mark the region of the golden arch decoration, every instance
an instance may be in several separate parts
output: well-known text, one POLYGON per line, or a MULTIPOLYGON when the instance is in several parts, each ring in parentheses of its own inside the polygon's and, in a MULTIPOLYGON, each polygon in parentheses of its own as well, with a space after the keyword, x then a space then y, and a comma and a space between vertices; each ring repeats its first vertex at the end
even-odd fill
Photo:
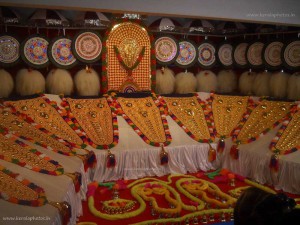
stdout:
POLYGON ((134 91, 147 91, 151 90, 151 73, 153 73, 151 67, 151 38, 146 29, 134 22, 122 22, 122 23, 115 24, 107 35, 105 43, 106 52, 103 54, 107 54, 103 58, 104 62, 102 78, 104 92, 109 91, 116 91, 125 92, 126 86, 127 85, 134 89, 134 91))

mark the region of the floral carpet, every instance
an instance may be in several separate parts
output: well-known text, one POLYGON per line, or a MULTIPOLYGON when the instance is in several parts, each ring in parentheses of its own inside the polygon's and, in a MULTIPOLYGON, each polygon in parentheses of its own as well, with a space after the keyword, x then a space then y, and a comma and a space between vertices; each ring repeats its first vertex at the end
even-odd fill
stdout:
MULTIPOLYGON (((201 172, 194 174, 176 174, 160 177, 151 177, 135 180, 121 180, 113 182, 107 182, 103 183, 93 182, 88 185, 87 201, 83 202, 83 216, 79 217, 78 225, 104 225, 123 224, 121 225, 134 224, 145 225, 152 224, 177 225, 182 224, 186 225, 207 224, 233 225, 233 209, 238 198, 243 191, 252 186, 257 187, 271 193, 277 193, 270 187, 261 185, 236 174, 232 173, 225 169, 205 173, 201 172)), ((300 201, 299 196, 290 195, 299 205, 300 201)))

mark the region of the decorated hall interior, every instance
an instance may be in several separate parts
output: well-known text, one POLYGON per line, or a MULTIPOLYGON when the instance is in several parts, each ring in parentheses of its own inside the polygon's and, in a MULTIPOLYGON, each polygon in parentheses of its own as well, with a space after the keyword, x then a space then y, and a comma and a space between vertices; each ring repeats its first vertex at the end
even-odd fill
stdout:
POLYGON ((300 5, 297 0, 276 1, 192 0, 182 1, 176 0, 70 1, 0 0, 0 225, 113 225, 118 224, 155 225, 200 225, 204 224, 227 225, 269 224, 278 225, 299 223, 300 199, 300 5))

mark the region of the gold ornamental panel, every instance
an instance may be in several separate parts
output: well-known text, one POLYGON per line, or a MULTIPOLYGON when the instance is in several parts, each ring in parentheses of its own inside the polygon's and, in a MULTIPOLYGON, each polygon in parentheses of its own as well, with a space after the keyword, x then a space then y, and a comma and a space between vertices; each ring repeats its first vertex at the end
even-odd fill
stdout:
POLYGON ((33 167, 31 168, 37 167, 41 169, 47 170, 50 171, 55 171, 56 169, 55 165, 48 161, 44 158, 39 157, 38 155, 30 151, 32 149, 29 147, 22 147, 21 145, 17 144, 13 141, 4 136, 4 135, 0 134, 0 155, 3 155, 3 160, 10 162, 12 160, 18 160, 20 164, 21 163, 25 163, 28 166, 33 167))
POLYGON ((54 149, 59 150, 65 153, 70 153, 70 149, 66 146, 60 142, 51 137, 45 133, 34 127, 9 111, 0 108, 0 126, 2 126, 6 128, 10 131, 15 132, 19 136, 30 138, 39 143, 47 145, 53 148, 54 149))
POLYGON ((168 108, 195 137, 196 140, 210 139, 210 135, 208 127, 205 119, 205 115, 203 110, 196 97, 195 96, 193 97, 182 97, 178 98, 172 97, 164 97, 164 99, 167 104, 168 108))
POLYGON ((300 113, 299 111, 295 114, 294 114, 291 120, 284 131, 277 143, 275 147, 275 148, 281 150, 279 151, 284 151, 289 150, 293 148, 299 148, 300 146, 300 113))
POLYGON ((81 145, 83 142, 79 136, 75 132, 64 120, 57 111, 42 98, 38 97, 39 98, 28 99, 24 100, 12 101, 7 102, 17 109, 16 110, 22 113, 27 115, 31 118, 38 124, 53 134, 54 134, 63 139, 76 144, 81 145))
POLYGON ((1 171, 0 172, 0 192, 12 198, 15 198, 21 200, 33 201, 38 199, 38 193, 33 190, 5 173, 1 171))
POLYGON ((132 72, 132 77, 140 89, 141 90, 151 90, 151 42, 148 33, 144 28, 137 24, 130 22, 124 22, 114 26, 108 36, 106 44, 107 50, 107 58, 106 56, 107 64, 108 90, 119 90, 128 77, 128 72, 120 63, 115 52, 114 47, 117 48, 123 61, 128 68, 132 67, 136 63, 141 52, 144 47, 145 49, 144 54, 140 62, 136 68, 132 72))
POLYGON ((124 112, 129 118, 149 140, 153 142, 160 143, 166 142, 166 137, 159 109, 157 108, 152 98, 151 97, 141 98, 125 98, 119 97, 118 100, 124 112))
POLYGON ((243 143, 247 143, 247 140, 258 136, 268 129, 272 129, 274 124, 284 118, 289 111, 292 105, 292 103, 288 102, 280 102, 263 100, 260 103, 251 113, 238 135, 237 140, 241 141, 243 143))
POLYGON ((235 96, 215 95, 212 103, 212 107, 215 127, 218 134, 218 135, 225 136, 229 136, 234 128, 237 126, 243 115, 246 111, 247 109, 248 97, 235 96))
POLYGON ((66 101, 69 103, 71 111, 75 118, 91 140, 98 145, 110 145, 113 141, 113 132, 112 117, 111 110, 105 98, 93 99, 78 99, 66 98, 66 101))

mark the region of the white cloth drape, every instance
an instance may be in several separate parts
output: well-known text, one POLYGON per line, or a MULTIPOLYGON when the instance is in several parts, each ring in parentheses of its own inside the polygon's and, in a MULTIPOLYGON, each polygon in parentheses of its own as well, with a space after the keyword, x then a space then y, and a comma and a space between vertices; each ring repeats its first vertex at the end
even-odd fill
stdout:
MULTIPOLYGON (((272 153, 269 149, 269 145, 278 128, 273 130, 256 141, 249 144, 239 146, 240 152, 239 160, 232 160, 229 153, 232 142, 228 138, 226 141, 226 148, 222 155, 217 154, 217 160, 213 163, 208 162, 207 158, 209 148, 208 144, 199 143, 190 138, 168 115, 167 119, 172 137, 172 143, 164 149, 169 153, 169 163, 165 166, 160 165, 160 156, 161 148, 151 146, 145 143, 127 123, 122 117, 118 116, 119 138, 119 144, 110 150, 116 157, 116 168, 107 168, 106 163, 107 151, 89 148, 94 151, 97 159, 97 164, 94 171, 89 170, 85 173, 81 160, 76 157, 68 157, 46 150, 39 146, 34 146, 40 151, 46 154, 64 166, 66 172, 72 172, 79 171, 82 175, 82 187, 80 193, 75 193, 75 188, 70 178, 64 175, 56 177, 37 173, 8 162, 0 160, 0 164, 15 172, 20 174, 34 183, 44 188, 48 199, 52 201, 66 201, 70 203, 72 207, 72 217, 69 225, 76 224, 76 218, 82 214, 82 209, 81 200, 85 198, 85 194, 87 189, 87 185, 92 179, 100 182, 105 181, 123 179, 135 179, 147 176, 161 176, 171 173, 181 173, 196 172, 200 170, 205 171, 221 167, 229 169, 236 173, 250 178, 264 184, 274 185, 276 189, 281 189, 288 192, 300 194, 300 151, 284 156, 280 158, 280 168, 278 174, 271 173, 269 166, 270 157, 272 153)), ((8 224, 21 225, 25 224, 24 221, 14 221, 10 223, 2 220, 3 217, 28 216, 48 216, 50 220, 31 221, 30 224, 37 225, 55 225, 61 223, 57 209, 49 205, 38 207, 32 207, 17 205, 1 200, 0 201, 0 223, 8 224)), ((59 97, 55 95, 47 95, 47 97, 60 103, 61 101, 59 97)), ((208 98, 210 94, 204 93, 200 93, 200 97, 204 100, 208 98)), ((216 149, 216 143, 211 146, 216 149)), ((33 145, 27 141, 27 144, 33 145)))

